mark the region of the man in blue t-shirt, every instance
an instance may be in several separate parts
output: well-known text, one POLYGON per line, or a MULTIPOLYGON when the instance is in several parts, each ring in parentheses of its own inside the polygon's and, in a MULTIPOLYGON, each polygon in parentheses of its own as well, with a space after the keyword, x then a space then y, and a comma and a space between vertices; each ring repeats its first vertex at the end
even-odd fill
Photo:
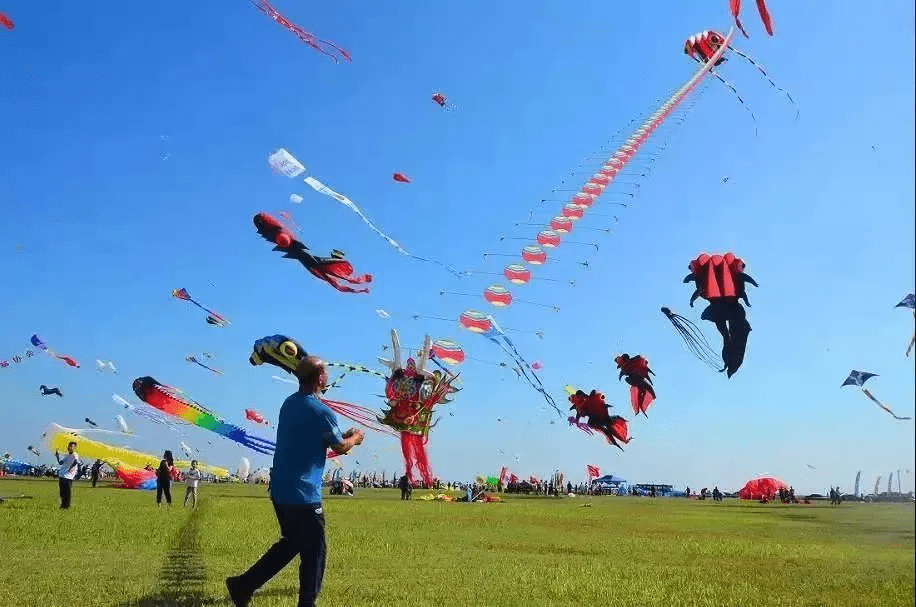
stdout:
POLYGON ((317 397, 326 390, 327 373, 324 363, 316 357, 310 355, 300 362, 295 372, 301 388, 285 400, 278 416, 276 446, 270 480, 270 494, 280 526, 281 537, 252 567, 239 576, 226 578, 226 585, 233 603, 240 607, 246 606, 254 592, 278 573, 298 554, 300 558, 300 576, 299 607, 314 605, 322 583, 326 556, 325 523, 321 501, 322 477, 328 448, 339 454, 344 454, 363 442, 363 433, 355 427, 340 433, 333 411, 317 397))

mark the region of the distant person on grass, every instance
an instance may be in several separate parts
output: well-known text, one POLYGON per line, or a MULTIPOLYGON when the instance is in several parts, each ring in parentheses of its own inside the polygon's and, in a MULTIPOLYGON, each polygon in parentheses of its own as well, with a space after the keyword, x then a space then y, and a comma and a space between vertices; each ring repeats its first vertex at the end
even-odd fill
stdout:
POLYGON ((101 460, 97 459, 91 468, 90 473, 93 488, 96 487, 100 472, 101 467, 105 464, 101 460))
POLYGON ((183 506, 187 506, 189 498, 192 498, 192 507, 196 507, 198 495, 198 485, 201 478, 201 473, 197 466, 197 460, 192 460, 190 469, 185 473, 186 485, 186 491, 183 503, 183 506))
POLYGON ((71 503, 72 487, 72 483, 79 468, 80 460, 76 450, 77 442, 71 441, 67 445, 68 455, 61 461, 59 453, 55 450, 55 456, 59 465, 58 474, 59 479, 60 509, 68 509, 71 503))
POLYGON ((278 416, 276 446, 271 474, 270 493, 282 535, 258 561, 243 574, 225 579, 232 603, 238 607, 247 606, 254 592, 278 573, 298 554, 300 558, 299 607, 313 606, 321 589, 326 557, 325 521, 321 504, 322 478, 328 448, 339 454, 344 454, 363 442, 363 433, 354 427, 341 434, 333 411, 317 397, 326 390, 327 372, 324 364, 318 357, 308 356, 300 362, 295 372, 300 384, 299 390, 284 401, 278 416))
POLYGON ((174 467, 173 453, 169 450, 166 450, 160 463, 156 471, 157 484, 157 496, 156 498, 157 506, 161 506, 163 494, 165 495, 168 506, 171 506, 172 500, 170 490, 171 478, 174 467))

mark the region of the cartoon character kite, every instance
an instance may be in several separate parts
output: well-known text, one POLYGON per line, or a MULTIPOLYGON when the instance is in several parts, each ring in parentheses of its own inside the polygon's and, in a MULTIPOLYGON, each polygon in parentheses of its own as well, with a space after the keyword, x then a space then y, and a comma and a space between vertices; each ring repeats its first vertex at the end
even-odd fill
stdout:
POLYGON ((746 313, 740 302, 742 300, 750 307, 746 291, 746 284, 758 285, 750 276, 744 273, 745 262, 731 253, 709 255, 704 252, 689 264, 690 273, 684 278, 683 283, 694 282, 696 287, 690 301, 691 308, 698 296, 710 302, 700 318, 714 323, 723 338, 722 358, 724 365, 722 371, 726 371, 729 378, 736 372, 743 362, 747 341, 751 328, 746 318, 746 313))
POLYGON ((353 276, 353 266, 344 259, 344 253, 337 250, 332 251, 331 257, 321 257, 313 256, 302 242, 296 239, 292 233, 276 219, 267 213, 261 212, 254 216, 253 222, 259 234, 265 239, 275 244, 274 251, 284 251, 283 257, 297 260, 314 276, 326 282, 339 291, 351 293, 368 293, 369 289, 354 289, 340 283, 342 281, 357 285, 371 282, 372 277, 369 273, 361 276, 353 276))
MULTIPOLYGON (((575 417, 570 416, 568 420, 571 425, 576 425, 587 432, 586 428, 598 430, 606 437, 607 442, 623 450, 617 440, 627 445, 631 439, 628 435, 628 428, 626 420, 619 416, 611 416, 603 394, 593 389, 588 395, 583 390, 577 390, 568 397, 572 405, 570 409, 576 412, 575 417), (585 429, 579 421, 581 417, 588 417, 585 429)), ((572 392, 572 388, 567 386, 567 392, 572 392)))
POLYGON ((630 395, 631 403, 635 415, 642 413, 647 417, 646 412, 656 397, 651 377, 654 373, 649 367, 648 361, 640 355, 631 357, 627 354, 621 354, 614 359, 619 370, 619 379, 626 378, 626 383, 630 385, 630 395))
POLYGON ((854 385, 860 387, 865 395, 873 402, 888 413, 897 420, 911 420, 911 417, 904 417, 896 415, 888 406, 884 404, 872 395, 869 390, 864 387, 865 382, 869 379, 877 376, 877 374, 855 370, 852 370, 849 375, 843 383, 841 387, 849 385, 854 385))

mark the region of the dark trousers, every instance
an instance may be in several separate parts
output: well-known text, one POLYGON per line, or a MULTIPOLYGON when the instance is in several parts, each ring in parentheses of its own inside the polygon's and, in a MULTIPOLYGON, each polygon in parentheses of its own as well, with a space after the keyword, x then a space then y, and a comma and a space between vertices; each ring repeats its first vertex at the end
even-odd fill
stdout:
POLYGON ((60 507, 65 509, 70 507, 71 501, 72 480, 60 477, 59 480, 59 490, 61 503, 60 507))
POLYGON ((91 475, 92 487, 94 488, 96 487, 98 479, 98 474, 93 474, 91 475))
POLYGON ((300 580, 299 598, 298 607, 308 607, 314 605, 321 588, 325 568, 326 556, 325 521, 320 505, 283 505, 274 503, 274 507, 279 524, 281 536, 255 564, 239 577, 240 583, 253 592, 263 585, 278 573, 298 554, 300 558, 299 576, 300 580))
POLYGON ((170 505, 172 501, 170 490, 170 481, 163 482, 157 480, 157 496, 156 500, 157 504, 160 504, 164 493, 167 503, 170 505))

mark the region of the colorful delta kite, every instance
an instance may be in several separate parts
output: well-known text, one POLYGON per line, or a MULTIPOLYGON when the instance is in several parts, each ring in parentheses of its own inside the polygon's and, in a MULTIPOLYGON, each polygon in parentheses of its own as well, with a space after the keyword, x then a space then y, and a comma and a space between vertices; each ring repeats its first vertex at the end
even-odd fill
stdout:
MULTIPOLYGON (((279 149, 271 153, 268 158, 268 164, 275 173, 291 178, 296 177, 306 171, 305 167, 291 154, 283 148, 279 149)), ((294 202, 301 202, 302 198, 300 196, 298 201, 291 199, 294 202)))
POLYGON ((41 395, 45 396, 52 395, 56 395, 63 398, 63 395, 59 388, 55 387, 49 387, 41 384, 39 388, 41 395))
POLYGON ((255 410, 251 409, 245 409, 245 415, 246 419, 255 423, 269 426, 270 424, 264 417, 261 413, 255 410))
POLYGON ((400 433, 402 450, 408 481, 414 482, 414 468, 416 468, 426 485, 431 487, 434 482, 426 451, 430 431, 434 424, 432 420, 433 409, 436 405, 449 402, 449 395, 457 391, 453 385, 458 376, 447 372, 436 371, 431 373, 425 370, 425 364, 429 357, 432 346, 428 335, 417 354, 417 360, 408 357, 406 367, 401 367, 401 353, 397 331, 392 329, 392 360, 378 359, 392 371, 386 382, 385 393, 388 407, 378 421, 400 433))
MULTIPOLYGON (((772 20, 766 7, 764 0, 756 0, 757 7, 762 21, 767 32, 770 36, 774 35, 772 20)), ((735 24, 740 30, 745 37, 748 37, 747 33, 741 23, 739 16, 741 4, 741 0, 729 0, 730 4, 730 11, 735 21, 735 24)))
MULTIPOLYGON (((209 366, 205 364, 193 354, 185 356, 185 360, 190 363, 195 364, 216 374, 221 376, 224 374, 223 371, 209 366)), ((211 358, 205 355, 204 354, 205 358, 211 358)))
POLYGON ((333 250, 330 257, 320 257, 310 254, 307 246, 295 238, 293 234, 280 222, 268 213, 260 212, 253 217, 254 224, 260 236, 276 245, 273 250, 284 252, 283 258, 298 260, 313 276, 326 282, 339 291, 349 293, 369 293, 368 288, 355 289, 340 283, 341 281, 351 284, 358 285, 371 282, 372 276, 368 274, 354 277, 352 264, 344 259, 344 252, 333 250))
POLYGON ((715 324, 723 339, 722 358, 724 366, 721 370, 726 371, 729 378, 736 372, 743 362, 748 337, 751 330, 741 300, 750 306, 746 291, 746 284, 758 285, 750 276, 744 273, 745 265, 743 260, 730 253, 709 255, 704 253, 689 263, 690 273, 684 278, 683 283, 693 282, 696 288, 690 299, 690 306, 699 296, 707 300, 709 304, 700 317, 715 324))
MULTIPOLYGON (((914 310, 914 319, 916 319, 916 295, 912 294, 908 294, 902 301, 894 307, 902 307, 912 309, 914 310)), ((916 329, 908 345, 906 352, 906 356, 909 357, 911 351, 916 343, 916 329)))
POLYGON ((656 397, 651 377, 654 373, 649 367, 648 361, 640 355, 631 357, 627 354, 621 354, 614 359, 619 371, 619 379, 625 378, 626 383, 630 385, 630 400, 635 415, 642 413, 647 417, 646 412, 656 397))
POLYGON ((544 397, 547 402, 559 415, 563 415, 552 396, 546 391, 539 377, 528 362, 521 355, 516 347, 493 317, 473 310, 466 310, 459 315, 458 322, 462 327, 472 332, 480 334, 499 346, 511 359, 520 373, 528 383, 544 397))
POLYGON ((42 350, 52 357, 62 361, 70 367, 79 368, 80 364, 74 359, 71 356, 58 354, 51 350, 48 346, 37 334, 33 334, 30 339, 31 342, 38 350, 42 350))
POLYGON ((172 290, 172 296, 180 300, 188 302, 207 312, 206 322, 211 325, 219 327, 223 327, 231 324, 227 319, 218 313, 204 306, 192 298, 189 293, 185 288, 172 290))
POLYGON ((410 179, 404 174, 399 172, 395 172, 392 177, 394 181, 402 183, 411 183, 410 179))
POLYGON ((626 420, 619 416, 611 416, 604 395, 594 389, 588 394, 581 390, 574 390, 568 386, 566 391, 570 393, 569 400, 573 405, 569 409, 575 411, 575 415, 568 418, 570 425, 574 425, 590 434, 592 429, 597 430, 605 436, 608 443, 624 450, 617 441, 627 444, 631 439, 628 435, 628 428, 626 420), (587 424, 582 424, 579 420, 583 417, 588 417, 587 424))
POLYGON ((133 389, 138 398, 149 405, 167 414, 184 420, 189 423, 214 432, 262 454, 272 455, 276 445, 271 441, 250 435, 239 427, 223 420, 201 405, 191 400, 173 388, 161 384, 151 377, 145 376, 134 380, 133 389))
POLYGON ((260 11, 274 20, 274 21, 287 29, 298 37, 300 41, 332 59, 335 63, 339 63, 341 58, 350 63, 351 57, 347 51, 331 42, 324 40, 318 38, 311 33, 292 23, 283 16, 272 6, 268 0, 251 0, 253 5, 260 11))
POLYGON ((865 382, 871 378, 877 376, 877 374, 862 371, 852 370, 844 382, 841 387, 852 385, 860 387, 865 395, 873 402, 888 413, 897 420, 911 420, 911 417, 904 417, 896 415, 888 406, 884 404, 871 394, 869 390, 864 387, 865 382))

